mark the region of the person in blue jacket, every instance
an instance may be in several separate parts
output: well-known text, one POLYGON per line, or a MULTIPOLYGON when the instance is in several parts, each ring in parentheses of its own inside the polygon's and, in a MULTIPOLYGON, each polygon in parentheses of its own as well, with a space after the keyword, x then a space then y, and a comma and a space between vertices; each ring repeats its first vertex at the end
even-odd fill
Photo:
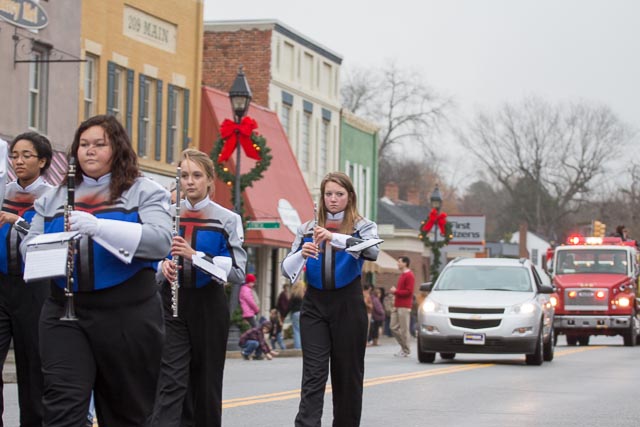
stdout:
POLYGON ((317 222, 309 221, 299 227, 290 253, 282 263, 282 273, 293 282, 297 280, 306 262, 306 279, 308 284, 301 308, 300 320, 303 360, 301 399, 295 422, 296 426, 319 426, 321 422, 325 387, 330 371, 333 397, 333 426, 359 426, 361 417, 365 351, 367 342, 368 320, 361 283, 361 274, 364 260, 377 260, 379 242, 376 224, 360 215, 357 209, 356 193, 349 177, 342 172, 331 172, 322 181, 317 222))
POLYGON ((126 131, 113 115, 98 115, 83 121, 76 131, 69 153, 77 162, 77 171, 73 179, 69 176, 63 185, 46 193, 35 202, 35 214, 28 234, 20 246, 24 255, 30 242, 40 234, 60 232, 68 228, 79 233, 72 267, 74 304, 77 321, 64 320, 67 278, 52 278, 51 295, 44 303, 39 322, 40 353, 44 378, 44 426, 51 427, 85 425, 93 389, 98 420, 103 426, 136 427, 145 426, 152 413, 164 338, 164 324, 161 301, 156 282, 154 266, 170 250, 171 236, 170 196, 168 191, 150 179, 141 176, 136 156, 126 131), (67 190, 68 183, 75 187, 75 207, 65 225, 64 206, 71 205, 67 190))

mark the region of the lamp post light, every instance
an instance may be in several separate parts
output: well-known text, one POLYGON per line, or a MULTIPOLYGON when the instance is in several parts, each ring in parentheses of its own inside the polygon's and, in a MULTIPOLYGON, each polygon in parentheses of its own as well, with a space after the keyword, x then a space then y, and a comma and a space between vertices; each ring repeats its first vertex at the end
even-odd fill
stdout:
MULTIPOLYGON (((252 94, 242 67, 240 66, 236 77, 229 91, 229 96, 234 117, 234 120, 238 125, 247 112, 252 98, 252 94)), ((236 130, 236 139, 237 143, 236 152, 234 200, 234 208, 237 214, 242 216, 241 209, 240 189, 241 173, 240 165, 241 159, 241 147, 239 141, 239 130, 236 130)))
MULTIPOLYGON (((240 66, 236 77, 229 91, 229 96, 235 123, 239 124, 248 111, 252 95, 247 80, 243 71, 242 66, 240 66)), ((234 201, 234 208, 236 213, 242 217, 241 206, 241 193, 240 189, 241 175, 241 150, 239 128, 236 131, 236 153, 235 176, 234 201)), ((227 345, 227 349, 232 350, 238 349, 238 342, 240 335, 240 330, 237 325, 231 324, 229 330, 227 345)), ((229 303, 230 315, 232 316, 239 304, 239 289, 242 283, 233 283, 229 303)))
MULTIPOLYGON (((441 209, 442 203, 442 197, 439 189, 437 185, 436 186, 430 197, 431 207, 436 210, 439 215, 441 209)), ((438 234, 438 225, 434 223, 434 248, 437 248, 438 234)), ((440 264, 434 259, 432 263, 433 268, 440 264)), ((436 250, 435 253, 439 254, 439 251, 436 250)))

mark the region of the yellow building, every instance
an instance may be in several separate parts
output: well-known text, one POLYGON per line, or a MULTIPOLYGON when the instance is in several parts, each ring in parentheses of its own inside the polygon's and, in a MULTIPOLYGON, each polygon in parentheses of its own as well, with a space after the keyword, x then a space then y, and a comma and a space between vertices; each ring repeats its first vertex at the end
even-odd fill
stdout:
POLYGON ((175 163, 184 147, 196 146, 199 139, 199 125, 201 92, 203 17, 203 0, 82 0, 81 55, 86 61, 81 71, 79 105, 79 121, 96 114, 115 114, 129 132, 134 149, 138 152, 141 169, 165 185, 169 184, 169 176, 175 176, 175 163))

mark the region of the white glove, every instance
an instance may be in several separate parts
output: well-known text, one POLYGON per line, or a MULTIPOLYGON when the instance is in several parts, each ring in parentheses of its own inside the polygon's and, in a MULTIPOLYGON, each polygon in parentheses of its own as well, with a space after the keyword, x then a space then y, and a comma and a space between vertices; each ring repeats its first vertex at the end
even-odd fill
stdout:
POLYGON ((100 231, 100 227, 99 223, 98 218, 91 214, 83 211, 72 210, 70 216, 70 225, 71 231, 78 231, 83 234, 94 236, 98 235, 100 231))

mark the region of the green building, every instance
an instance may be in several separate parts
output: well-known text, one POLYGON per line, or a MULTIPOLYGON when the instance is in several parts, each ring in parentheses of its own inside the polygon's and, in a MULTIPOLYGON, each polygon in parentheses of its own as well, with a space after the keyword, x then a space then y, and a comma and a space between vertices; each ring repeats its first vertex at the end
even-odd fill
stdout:
POLYGON ((341 122, 339 160, 340 169, 348 174, 352 180, 358 197, 358 209, 361 214, 370 219, 375 221, 377 217, 378 171, 378 127, 374 124, 363 119, 343 109, 341 113, 341 122))

